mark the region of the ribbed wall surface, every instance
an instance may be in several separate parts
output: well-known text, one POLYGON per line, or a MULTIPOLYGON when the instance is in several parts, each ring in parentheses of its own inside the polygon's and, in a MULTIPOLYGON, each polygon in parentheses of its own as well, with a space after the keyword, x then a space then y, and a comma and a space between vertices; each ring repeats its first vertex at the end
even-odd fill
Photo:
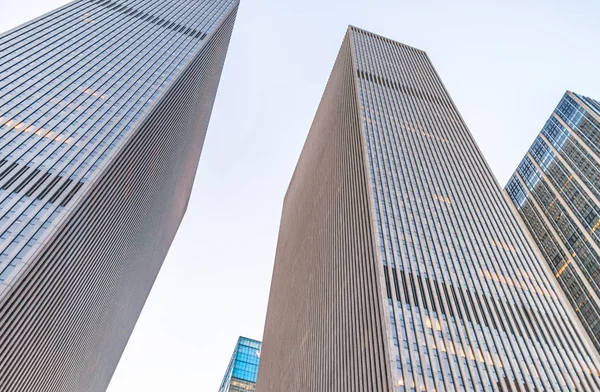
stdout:
POLYGON ((361 100, 379 237, 378 244, 384 250, 381 260, 387 273, 389 315, 395 330, 396 381, 408 388, 412 387, 441 390, 490 390, 509 379, 506 390, 518 390, 521 385, 544 390, 597 389, 598 378, 585 342, 578 337, 580 325, 572 321, 557 297, 555 285, 547 270, 541 266, 503 198, 499 187, 457 110, 424 52, 365 32, 354 33, 361 100))
POLYGON ((356 28, 350 28, 308 137, 285 200, 266 323, 257 391, 415 391, 503 390, 590 391, 599 389, 598 359, 573 312, 566 308, 561 291, 520 227, 482 155, 425 53, 356 28))
POLYGON ((271 288, 256 392, 307 391, 344 392, 349 391, 382 392, 391 390, 392 377, 384 327, 383 298, 377 263, 369 209, 366 167, 364 163, 359 111, 349 35, 343 44, 305 144, 285 198, 271 288))
POLYGON ((564 96, 507 185, 507 194, 528 228, 596 347, 600 351, 600 229, 600 122, 600 105, 595 101, 568 91, 564 96))
POLYGON ((69 201, 53 200, 9 188, 2 193, 2 222, 25 226, 25 231, 13 231, 3 238, 2 246, 17 242, 6 255, 4 278, 0 299, 0 391, 105 391, 186 209, 236 13, 237 0, 219 1, 77 1, 0 37, 0 45, 12 45, 10 53, 32 51, 30 56, 21 56, 17 61, 26 62, 53 50, 52 41, 57 40, 60 54, 38 63, 39 85, 32 84, 37 75, 29 74, 24 63, 13 69, 10 62, 0 65, 0 75, 14 74, 16 81, 3 97, 0 116, 18 118, 4 125, 1 152, 6 161, 1 168, 13 163, 36 176, 60 189, 68 180, 69 201), (81 80, 96 77, 104 81, 85 92, 81 80), (30 95, 31 100, 20 106, 10 99, 30 95), (72 80, 59 63, 71 61, 72 80), (39 68, 39 64, 47 65, 49 78, 39 68), (89 25, 86 29, 77 30, 81 23, 89 25), (95 55, 77 55, 87 50, 95 55), (41 34, 44 28, 54 32, 41 34))

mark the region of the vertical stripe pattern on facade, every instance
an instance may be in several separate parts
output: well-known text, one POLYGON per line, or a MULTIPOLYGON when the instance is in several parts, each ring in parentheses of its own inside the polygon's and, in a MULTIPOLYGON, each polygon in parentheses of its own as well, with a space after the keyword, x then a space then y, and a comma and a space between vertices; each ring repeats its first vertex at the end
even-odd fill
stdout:
POLYGON ((506 192, 525 223, 594 344, 600 351, 600 230, 600 147, 600 106, 595 100, 567 91, 506 186, 506 192))
POLYGON ((2 243, 0 263, 0 391, 105 391, 186 209, 237 10, 238 1, 134 1, 103 1, 76 1, 0 36, 0 48, 6 55, 0 59, 1 117, 0 204, 2 243))
POLYGON ((257 392, 302 391, 325 391, 332 392, 361 391, 382 392, 391 390, 391 371, 386 349, 388 339, 385 335, 382 280, 377 274, 376 250, 372 231, 358 107, 350 39, 346 37, 338 56, 285 198, 274 267, 257 384, 257 392))
POLYGON ((317 390, 334 390, 455 391, 597 390, 600 385, 597 355, 582 333, 582 325, 566 307, 561 291, 504 199, 502 191, 425 52, 361 30, 350 27, 298 163, 284 203, 259 371, 258 392, 317 390), (355 350, 356 345, 369 341, 373 350, 355 350), (359 289, 361 302, 352 302, 354 288, 359 289), (366 364, 366 373, 348 370, 366 364), (361 204, 342 202, 354 196, 361 204), (352 77, 342 89, 340 79, 352 77), (349 151, 348 140, 359 145, 349 151))
POLYGON ((389 285, 400 288, 388 299, 397 335, 396 372, 399 389, 474 390, 491 390, 500 384, 509 391, 524 387, 552 390, 597 388, 597 375, 585 341, 578 338, 578 324, 567 317, 546 270, 537 265, 535 255, 503 199, 498 185, 452 101, 424 52, 359 30, 354 36, 361 105, 365 130, 377 228, 382 261, 390 280, 389 285), (570 339, 566 343, 559 335, 555 325, 566 325, 564 331, 570 339), (571 374, 564 377, 563 367, 569 369, 571 374))

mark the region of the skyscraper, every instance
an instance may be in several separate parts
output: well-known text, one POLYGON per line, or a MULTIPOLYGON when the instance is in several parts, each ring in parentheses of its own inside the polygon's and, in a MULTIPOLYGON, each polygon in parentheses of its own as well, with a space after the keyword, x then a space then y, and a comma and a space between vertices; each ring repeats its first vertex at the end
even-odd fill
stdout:
POLYGON ((498 184, 429 59, 423 51, 350 26, 344 40, 285 197, 275 261, 257 385, 257 392, 304 391, 515 391, 591 391, 600 388, 599 360, 591 343, 547 267, 540 260, 509 207, 498 184))
POLYGON ((0 391, 101 391, 105 390, 185 212, 238 6, 238 0, 82 0, 70 3, 0 36, 0 283, 0 391))
POLYGON ((600 105, 598 101, 567 91, 506 186, 507 195, 522 218, 596 347, 600 351, 600 230, 600 122, 600 105))
POLYGON ((226 372, 218 392, 253 392, 255 389, 260 357, 261 342, 243 337, 239 337, 238 341, 235 348, 226 372))

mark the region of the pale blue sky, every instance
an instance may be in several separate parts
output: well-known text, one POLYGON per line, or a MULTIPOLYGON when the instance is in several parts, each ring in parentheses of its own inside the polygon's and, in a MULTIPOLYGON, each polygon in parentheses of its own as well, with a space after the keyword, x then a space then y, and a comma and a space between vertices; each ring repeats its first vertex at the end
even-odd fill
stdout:
MULTIPOLYGON (((502 186, 506 181, 567 88, 600 100, 600 53, 598 49, 600 3, 596 0, 409 1, 403 0, 242 0, 189 209, 109 388, 109 392, 217 391, 238 335, 261 339, 277 236, 282 199, 348 24, 364 28, 427 51, 502 186)), ((0 0, 0 31, 4 31, 63 4, 65 0, 0 0)))

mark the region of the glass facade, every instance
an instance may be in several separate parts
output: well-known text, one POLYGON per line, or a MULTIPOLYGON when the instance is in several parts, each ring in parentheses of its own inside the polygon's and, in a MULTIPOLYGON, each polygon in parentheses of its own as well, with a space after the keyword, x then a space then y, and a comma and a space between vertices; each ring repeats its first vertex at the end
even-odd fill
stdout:
POLYGON ((0 385, 11 390, 104 390, 167 251, 186 208, 238 6, 238 0, 78 0, 0 35, 0 258, 0 385), (42 341, 45 347, 37 353, 29 349, 42 341), (45 360, 43 350, 50 352, 45 360))
POLYGON ((595 100, 567 91, 506 186, 506 192, 520 214, 571 304, 596 347, 600 350, 600 230, 600 172, 600 107, 595 100))
MULTIPOLYGON (((353 34, 360 106, 362 115, 378 239, 388 295, 389 316, 396 362, 396 390, 490 390, 509 379, 513 384, 510 390, 520 386, 545 390, 558 387, 563 390, 589 384, 592 389, 598 388, 598 370, 584 343, 578 338, 576 326, 568 316, 547 273, 539 266, 523 232, 515 222, 489 169, 424 52, 370 34, 358 32, 353 34), (560 333, 555 329, 556 324, 565 326, 560 333)), ((544 163, 549 157, 542 153, 544 163)))
MULTIPOLYGON (((591 391, 600 389, 599 358, 565 299, 556 280, 528 237, 425 52, 351 26, 343 43, 292 178, 284 203, 266 321, 258 385, 260 392, 277 392, 285 390, 388 391, 591 391)), ((540 150, 545 166, 550 158, 540 150)), ((582 121, 572 112, 572 121, 582 121)))
POLYGON ((181 70, 197 52, 208 34, 221 24, 237 3, 232 0, 210 1, 136 1, 88 0, 74 2, 35 21, 0 36, 0 92, 0 208, 0 293, 13 272, 43 240, 72 198, 83 192, 86 184, 92 182, 116 150, 120 147, 181 70))
POLYGON ((261 347, 261 342, 243 337, 239 337, 231 359, 219 390, 219 392, 254 392, 257 379, 261 347))

